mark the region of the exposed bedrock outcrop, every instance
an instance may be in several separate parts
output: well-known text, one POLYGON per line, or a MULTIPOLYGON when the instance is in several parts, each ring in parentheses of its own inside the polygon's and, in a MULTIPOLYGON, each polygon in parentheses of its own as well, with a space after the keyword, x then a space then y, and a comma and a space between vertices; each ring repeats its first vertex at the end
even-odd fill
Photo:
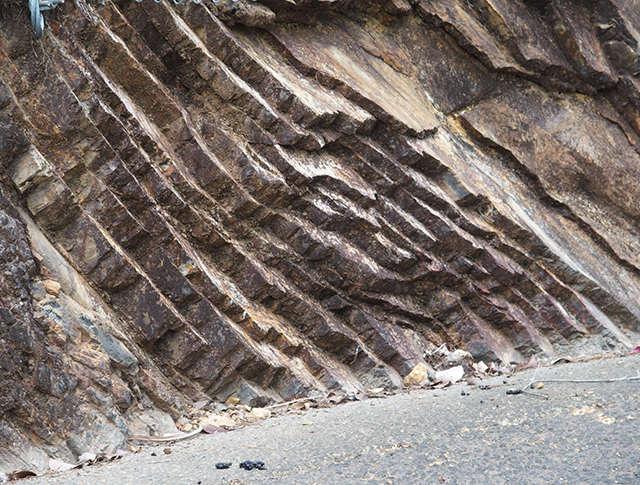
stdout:
POLYGON ((398 388, 409 371, 424 360, 424 353, 444 343, 467 350, 477 359, 522 363, 533 354, 544 356, 597 353, 637 346, 640 327, 640 47, 640 17, 637 0, 549 1, 499 0, 264 1, 212 4, 69 0, 46 15, 47 31, 37 40, 19 3, 0 3, 0 415, 0 472, 25 466, 45 468, 47 456, 69 459, 82 452, 114 449, 131 433, 164 432, 190 401, 234 395, 249 405, 264 405, 297 394, 321 391, 353 392, 369 387, 398 388))

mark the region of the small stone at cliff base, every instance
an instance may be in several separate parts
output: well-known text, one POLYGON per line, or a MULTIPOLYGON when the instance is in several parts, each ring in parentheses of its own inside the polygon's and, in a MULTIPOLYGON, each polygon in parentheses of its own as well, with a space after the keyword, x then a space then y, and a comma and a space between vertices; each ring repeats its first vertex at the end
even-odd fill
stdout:
POLYGON ((256 461, 246 461, 239 464, 239 467, 244 469, 248 471, 254 469, 262 470, 266 470, 266 466, 265 466, 264 462, 256 461))
POLYGON ((53 280, 48 279, 43 282, 43 284, 47 292, 52 295, 56 296, 60 293, 61 286, 58 282, 53 280))
POLYGON ((404 378, 404 384, 408 386, 418 385, 423 382, 429 380, 429 374, 433 375, 434 371, 425 364, 421 363, 414 367, 410 373, 404 378))
POLYGON ((226 401, 226 405, 229 406, 236 406, 239 402, 239 398, 235 397, 229 397, 226 401))
POLYGON ((231 467, 232 463, 230 462, 219 462, 221 463, 216 463, 215 466, 218 469, 227 469, 231 467))

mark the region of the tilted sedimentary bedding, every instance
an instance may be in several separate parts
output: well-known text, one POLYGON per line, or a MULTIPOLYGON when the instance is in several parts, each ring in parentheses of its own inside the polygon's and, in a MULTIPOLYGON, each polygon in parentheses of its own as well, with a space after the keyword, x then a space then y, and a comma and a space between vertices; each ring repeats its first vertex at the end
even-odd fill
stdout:
POLYGON ((0 4, 0 472, 27 466, 46 469, 48 455, 69 460, 83 452, 115 449, 131 434, 162 433, 192 401, 236 396, 251 406, 263 406, 294 395, 322 391, 354 392, 371 387, 399 388, 405 375, 441 343, 467 350, 479 361, 525 362, 530 356, 589 355, 637 346, 640 317, 640 60, 640 9, 637 0, 479 0, 283 1, 169 4, 149 1, 68 1, 46 15, 46 35, 36 39, 20 2, 0 4))

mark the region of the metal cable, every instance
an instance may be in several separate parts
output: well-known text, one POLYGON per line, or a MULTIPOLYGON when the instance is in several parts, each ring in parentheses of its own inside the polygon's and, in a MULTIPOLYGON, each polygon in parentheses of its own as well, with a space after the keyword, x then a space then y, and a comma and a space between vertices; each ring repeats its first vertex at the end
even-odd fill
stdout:
POLYGON ((29 7, 31 15, 31 22, 37 37, 41 37, 44 32, 44 19, 42 14, 40 10, 39 0, 29 0, 29 7))

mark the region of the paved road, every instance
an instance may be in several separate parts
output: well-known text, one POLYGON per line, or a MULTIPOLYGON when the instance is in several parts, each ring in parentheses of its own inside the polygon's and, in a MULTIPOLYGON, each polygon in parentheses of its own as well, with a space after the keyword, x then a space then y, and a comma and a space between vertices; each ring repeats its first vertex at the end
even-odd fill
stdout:
MULTIPOLYGON (((290 415, 269 419, 260 424, 220 435, 202 435, 190 441, 173 445, 171 455, 162 454, 162 447, 145 447, 142 452, 117 462, 53 476, 30 479, 25 485, 53 484, 57 483, 91 485, 114 484, 204 485, 223 484, 378 484, 382 485, 451 483, 456 484, 640 484, 640 380, 590 384, 547 383, 541 391, 549 395, 548 400, 531 395, 506 395, 507 388, 526 386, 534 371, 525 371, 503 383, 503 379, 491 378, 492 389, 481 390, 460 384, 445 390, 411 392, 383 399, 371 399, 308 412, 303 415, 290 415), (264 461, 268 469, 247 471, 237 468, 244 459, 264 461), (235 464, 229 470, 215 470, 214 463, 229 460, 235 464)), ((640 356, 620 358, 541 368, 536 378, 613 378, 639 374, 640 356)))

